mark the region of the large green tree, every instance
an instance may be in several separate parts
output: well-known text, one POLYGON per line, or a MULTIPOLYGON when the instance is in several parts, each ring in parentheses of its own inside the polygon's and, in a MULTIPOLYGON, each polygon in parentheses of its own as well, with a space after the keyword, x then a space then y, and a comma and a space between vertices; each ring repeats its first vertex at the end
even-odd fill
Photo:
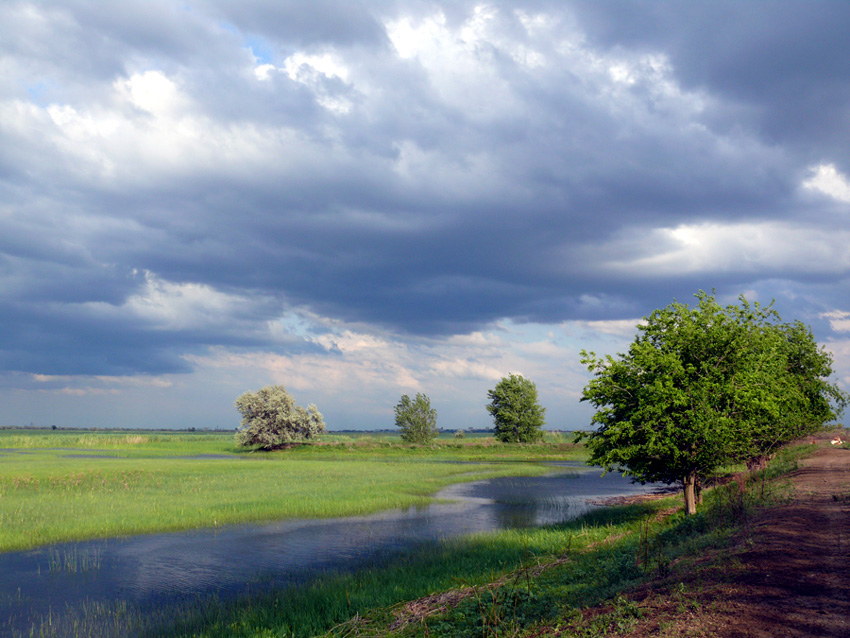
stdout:
POLYGON ((405 393, 401 398, 394 410, 395 414, 395 425, 400 428, 402 441, 423 444, 428 443, 437 437, 438 431, 436 424, 437 414, 436 409, 431 408, 430 399, 424 394, 418 392, 413 400, 405 393))
POLYGON ((608 469, 620 469, 641 482, 681 483, 687 513, 695 513, 699 485, 716 467, 730 461, 759 462, 779 446, 822 427, 844 407, 845 395, 826 380, 832 372, 830 356, 817 346, 809 330, 800 323, 783 324, 773 307, 750 303, 742 296, 737 304, 721 307, 713 296, 700 291, 696 307, 675 303, 651 313, 638 327, 638 334, 626 353, 602 358, 582 350, 582 359, 594 376, 584 389, 582 399, 598 408, 591 422, 599 427, 587 435, 592 462, 608 469))
POLYGON ((494 389, 487 391, 490 402, 486 407, 494 420, 495 437, 502 442, 520 442, 525 443, 539 441, 543 435, 542 428, 544 424, 545 409, 539 405, 536 384, 520 375, 512 374, 501 379, 494 389))
POLYGON ((312 439, 325 430, 325 426, 322 415, 314 404, 306 408, 296 405, 294 399, 282 385, 265 386, 256 392, 247 392, 239 396, 235 402, 236 407, 242 416, 241 426, 235 434, 238 444, 246 446, 256 446, 262 449, 270 450, 280 448, 290 443, 312 439))

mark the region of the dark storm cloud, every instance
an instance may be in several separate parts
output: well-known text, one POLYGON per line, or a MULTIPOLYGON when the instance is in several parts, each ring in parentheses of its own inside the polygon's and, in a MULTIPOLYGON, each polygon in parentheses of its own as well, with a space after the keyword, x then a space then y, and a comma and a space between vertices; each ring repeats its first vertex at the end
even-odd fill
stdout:
POLYGON ((10 3, 0 24, 0 67, 11 81, 0 92, 0 278, 4 309, 0 368, 54 374, 127 374, 186 370, 182 355, 215 345, 291 352, 310 347, 302 338, 283 337, 268 326, 289 310, 380 326, 397 333, 448 335, 468 332, 500 318, 537 322, 634 317, 702 288, 726 291, 817 284, 823 299, 840 299, 848 269, 810 266, 800 254, 784 263, 762 252, 750 258, 743 249, 685 267, 686 252, 671 266, 659 258, 682 248, 668 231, 735 224, 807 224, 815 239, 848 230, 844 210, 828 197, 801 196, 801 183, 815 164, 832 163, 847 170, 849 78, 845 40, 850 10, 845 3, 496 3, 478 14, 472 3, 433 3, 255 2, 226 3, 10 3))
POLYGON ((685 86, 702 88, 731 101, 730 112, 734 119, 726 124, 753 127, 767 141, 780 144, 793 144, 808 155, 808 161, 821 161, 824 155, 841 162, 845 170, 850 167, 846 136, 850 118, 847 107, 850 97, 850 65, 847 53, 847 34, 850 29, 850 13, 844 0, 830 0, 814 3, 780 0, 768 3, 727 1, 695 3, 636 2, 632 3, 578 2, 573 7, 593 41, 607 47, 639 47, 645 50, 662 50, 673 59, 677 76, 685 86))
POLYGON ((132 375, 140 372, 157 374, 189 371, 189 366, 179 357, 183 353, 192 351, 191 339, 181 341, 178 348, 173 335, 169 338, 128 321, 115 322, 86 314, 76 317, 68 307, 57 308, 41 305, 5 306, 2 321, 2 336, 0 340, 0 367, 5 370, 37 372, 48 375, 132 375), (62 321, 56 319, 61 313, 62 321))

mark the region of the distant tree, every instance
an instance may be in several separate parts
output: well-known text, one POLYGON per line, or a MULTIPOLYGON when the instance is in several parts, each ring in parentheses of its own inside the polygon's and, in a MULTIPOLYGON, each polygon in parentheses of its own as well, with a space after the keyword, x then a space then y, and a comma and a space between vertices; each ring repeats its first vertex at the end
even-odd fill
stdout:
POLYGON ((844 394, 825 380, 831 373, 831 358, 819 348, 803 324, 782 324, 772 306, 751 305, 741 296, 739 304, 721 307, 713 296, 700 291, 696 308, 676 302, 649 315, 638 328, 639 333, 625 354, 601 358, 582 350, 582 360, 595 375, 583 390, 582 399, 598 408, 591 421, 600 427, 587 435, 591 463, 610 469, 620 469, 640 482, 680 483, 683 490, 686 514, 694 514, 700 485, 709 473, 726 462, 760 460, 780 445, 818 429, 838 415, 846 400, 844 394))
POLYGON ((325 425, 322 416, 314 404, 305 408, 296 405, 293 398, 282 385, 265 386, 256 392, 246 392, 237 398, 235 405, 242 416, 241 425, 235 436, 238 443, 244 446, 257 446, 262 449, 269 450, 280 448, 289 443, 312 439, 325 430, 325 425))
POLYGON ((520 442, 525 443, 539 441, 543 436, 542 427, 544 423, 545 408, 539 406, 536 384, 520 375, 512 374, 501 379, 494 389, 487 392, 490 402, 486 407, 495 422, 494 434, 497 439, 503 442, 520 442))
POLYGON ((424 444, 436 439, 438 432, 436 425, 437 411, 430 406, 430 400, 425 394, 417 393, 415 398, 411 399, 407 394, 403 395, 394 410, 395 414, 395 426, 401 429, 401 437, 404 442, 424 444))

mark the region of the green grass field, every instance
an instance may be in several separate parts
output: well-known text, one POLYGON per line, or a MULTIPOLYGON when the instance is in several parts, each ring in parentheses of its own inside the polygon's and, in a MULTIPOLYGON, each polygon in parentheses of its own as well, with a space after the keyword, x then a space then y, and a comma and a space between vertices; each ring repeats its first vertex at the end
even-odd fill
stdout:
POLYGON ((498 476, 541 474, 548 470, 534 461, 553 459, 583 459, 583 450, 569 443, 566 437, 553 435, 547 443, 526 446, 497 444, 492 438, 444 439, 427 446, 408 446, 392 435, 327 435, 321 442, 272 453, 255 452, 236 447, 231 433, 95 432, 0 430, 0 551, 19 550, 58 542, 290 518, 318 518, 361 514, 428 503, 436 491, 449 484, 498 476))

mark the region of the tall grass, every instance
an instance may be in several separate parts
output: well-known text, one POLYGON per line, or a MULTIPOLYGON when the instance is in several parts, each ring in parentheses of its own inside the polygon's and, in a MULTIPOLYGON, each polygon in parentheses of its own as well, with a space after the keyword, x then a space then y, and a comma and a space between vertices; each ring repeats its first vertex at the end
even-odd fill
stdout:
POLYGON ((0 429, 0 450, 67 449, 94 450, 130 453, 139 452, 149 454, 214 453, 235 453, 237 449, 234 443, 232 432, 200 433, 182 432, 109 431, 27 430, 0 429))

